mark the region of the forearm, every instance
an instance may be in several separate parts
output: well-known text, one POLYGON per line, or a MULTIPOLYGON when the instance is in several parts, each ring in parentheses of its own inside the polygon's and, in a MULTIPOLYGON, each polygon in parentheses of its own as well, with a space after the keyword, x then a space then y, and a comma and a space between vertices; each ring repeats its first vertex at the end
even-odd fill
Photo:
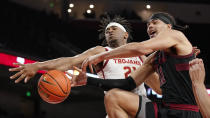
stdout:
POLYGON ((65 71, 72 68, 72 65, 77 65, 83 62, 79 60, 77 60, 77 62, 75 57, 62 57, 60 58, 55 59, 42 62, 39 62, 35 63, 35 66, 37 66, 39 70, 51 70, 55 69, 58 70, 65 71))
POLYGON ((210 116, 210 98, 206 90, 206 88, 204 84, 192 84, 193 88, 194 95, 196 99, 197 103, 199 106, 201 112, 204 118, 209 118, 210 116))
POLYGON ((157 93, 161 95, 162 93, 162 91, 160 87, 160 82, 158 74, 155 72, 149 76, 145 81, 145 83, 157 93))
POLYGON ((137 85, 138 86, 140 85, 145 81, 154 73, 153 64, 153 60, 155 53, 154 53, 149 56, 148 57, 143 64, 143 65, 133 72, 132 71, 131 75, 135 81, 135 82, 137 85))
POLYGON ((55 69, 63 71, 65 71, 73 68, 71 67, 74 66, 80 67, 82 63, 87 57, 98 54, 99 53, 103 52, 106 50, 101 46, 96 46, 96 47, 89 49, 86 51, 80 54, 73 57, 64 57, 51 60, 43 62, 39 62, 35 64, 38 66, 39 70, 50 70, 55 69))
POLYGON ((105 91, 107 91, 114 88, 117 88, 130 91, 136 88, 136 86, 135 82, 132 77, 129 77, 125 79, 120 78, 118 79, 101 79, 90 77, 88 77, 87 81, 87 85, 92 86, 99 87, 103 89, 105 91))
POLYGON ((149 51, 146 49, 145 48, 141 43, 137 43, 135 42, 133 43, 129 43, 127 44, 114 49, 114 50, 107 52, 103 53, 102 55, 103 59, 119 58, 123 58, 130 57, 139 56, 147 54, 152 51, 149 51))

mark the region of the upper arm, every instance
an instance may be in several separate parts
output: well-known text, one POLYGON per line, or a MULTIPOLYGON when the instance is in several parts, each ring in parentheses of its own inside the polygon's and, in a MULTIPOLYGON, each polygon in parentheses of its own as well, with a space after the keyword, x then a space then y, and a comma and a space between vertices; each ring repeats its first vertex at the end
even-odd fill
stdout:
POLYGON ((163 50, 174 46, 178 44, 179 42, 179 38, 177 37, 180 37, 181 33, 179 31, 171 30, 170 31, 166 31, 162 32, 155 37, 145 41, 139 43, 139 46, 136 47, 141 51, 145 53, 143 54, 148 54, 155 51, 159 50, 163 50))

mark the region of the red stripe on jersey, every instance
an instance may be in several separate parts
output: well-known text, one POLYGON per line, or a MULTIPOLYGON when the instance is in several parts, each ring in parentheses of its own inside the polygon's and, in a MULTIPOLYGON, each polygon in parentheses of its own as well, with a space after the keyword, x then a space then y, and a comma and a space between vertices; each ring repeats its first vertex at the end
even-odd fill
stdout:
POLYGON ((109 51, 109 49, 105 47, 105 51, 109 51))
POLYGON ((155 113, 155 118, 158 118, 158 108, 156 103, 155 102, 151 102, 153 103, 153 105, 155 113))
POLYGON ((110 60, 105 60, 105 62, 103 66, 103 67, 96 71, 96 73, 97 73, 103 70, 109 61, 110 60))
POLYGON ((199 112, 199 107, 195 105, 183 104, 165 104, 165 105, 170 107, 170 109, 181 110, 192 111, 199 112))
POLYGON ((100 71, 102 71, 103 79, 105 79, 105 75, 103 69, 100 71))
POLYGON ((189 70, 189 63, 183 63, 181 64, 175 64, 176 70, 178 71, 182 71, 189 70))
MULTIPOLYGON (((103 67, 96 71, 97 74, 99 72, 102 71, 104 78, 105 78, 103 70, 107 64, 109 60, 105 60, 105 62, 103 66, 103 67)), ((109 51, 109 49, 105 47, 105 50, 108 51, 109 51)))
POLYGON ((141 57, 140 55, 139 58, 143 64, 143 62, 144 62, 142 58, 141 57))

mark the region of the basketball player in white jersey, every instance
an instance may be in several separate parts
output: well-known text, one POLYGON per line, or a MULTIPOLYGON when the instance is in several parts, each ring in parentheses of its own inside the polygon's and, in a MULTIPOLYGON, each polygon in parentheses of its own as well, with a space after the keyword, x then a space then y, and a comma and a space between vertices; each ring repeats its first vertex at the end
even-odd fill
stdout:
MULTIPOLYGON (((106 60, 103 62, 103 66, 98 71, 97 69, 97 74, 99 77, 100 78, 106 79, 113 78, 111 79, 123 78, 127 78, 130 74, 131 72, 135 70, 143 64, 143 60, 142 57, 132 57, 130 58, 117 58, 106 60)), ((140 95, 146 96, 146 91, 144 85, 145 84, 142 84, 134 90, 132 91, 140 95)), ((113 49, 109 47, 105 47, 106 51, 109 51, 113 49)))
MULTIPOLYGON (((9 78, 13 79, 17 78, 14 83, 18 83, 23 80, 26 84, 30 78, 34 77, 38 70, 51 70, 55 69, 63 71, 66 71, 74 68, 72 67, 75 66, 80 67, 82 63, 87 57, 95 55, 103 52, 108 51, 117 47, 124 45, 132 38, 130 34, 130 24, 124 19, 120 17, 115 17, 115 18, 111 20, 110 18, 104 19, 102 21, 102 32, 100 36, 101 37, 105 37, 106 40, 104 40, 108 45, 107 47, 97 46, 88 50, 81 54, 77 55, 73 57, 64 57, 56 59, 46 61, 42 62, 38 62, 31 64, 25 64, 15 63, 15 65, 19 65, 19 67, 14 68, 10 68, 9 71, 16 71, 18 72, 9 78)), ((123 77, 121 78, 126 78, 133 71, 142 65, 143 61, 146 57, 144 56, 140 56, 142 57, 123 58, 119 58, 107 60, 95 66, 95 69, 100 77, 105 79, 116 78, 123 77)), ((144 87, 144 84, 143 84, 133 91, 139 95, 144 96, 146 98, 142 100, 147 100, 146 95, 146 91, 144 87)), ((159 85, 155 82, 159 82, 158 80, 156 81, 147 81, 147 85, 148 85, 152 88, 159 93, 161 93, 157 91, 161 90, 156 86, 159 85)), ((144 113, 143 107, 141 111, 143 115, 144 113)), ((142 117, 143 118, 144 114, 142 117)))

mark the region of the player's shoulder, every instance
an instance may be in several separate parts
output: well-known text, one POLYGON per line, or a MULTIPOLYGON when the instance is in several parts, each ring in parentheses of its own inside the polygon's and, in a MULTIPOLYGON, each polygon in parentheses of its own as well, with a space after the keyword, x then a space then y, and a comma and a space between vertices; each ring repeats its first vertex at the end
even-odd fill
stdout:
POLYGON ((171 30, 172 33, 171 34, 174 39, 181 41, 188 39, 187 38, 184 33, 178 30, 171 30))
POLYGON ((185 35, 182 31, 176 30, 171 30, 171 33, 175 36, 181 37, 185 37, 185 35))

